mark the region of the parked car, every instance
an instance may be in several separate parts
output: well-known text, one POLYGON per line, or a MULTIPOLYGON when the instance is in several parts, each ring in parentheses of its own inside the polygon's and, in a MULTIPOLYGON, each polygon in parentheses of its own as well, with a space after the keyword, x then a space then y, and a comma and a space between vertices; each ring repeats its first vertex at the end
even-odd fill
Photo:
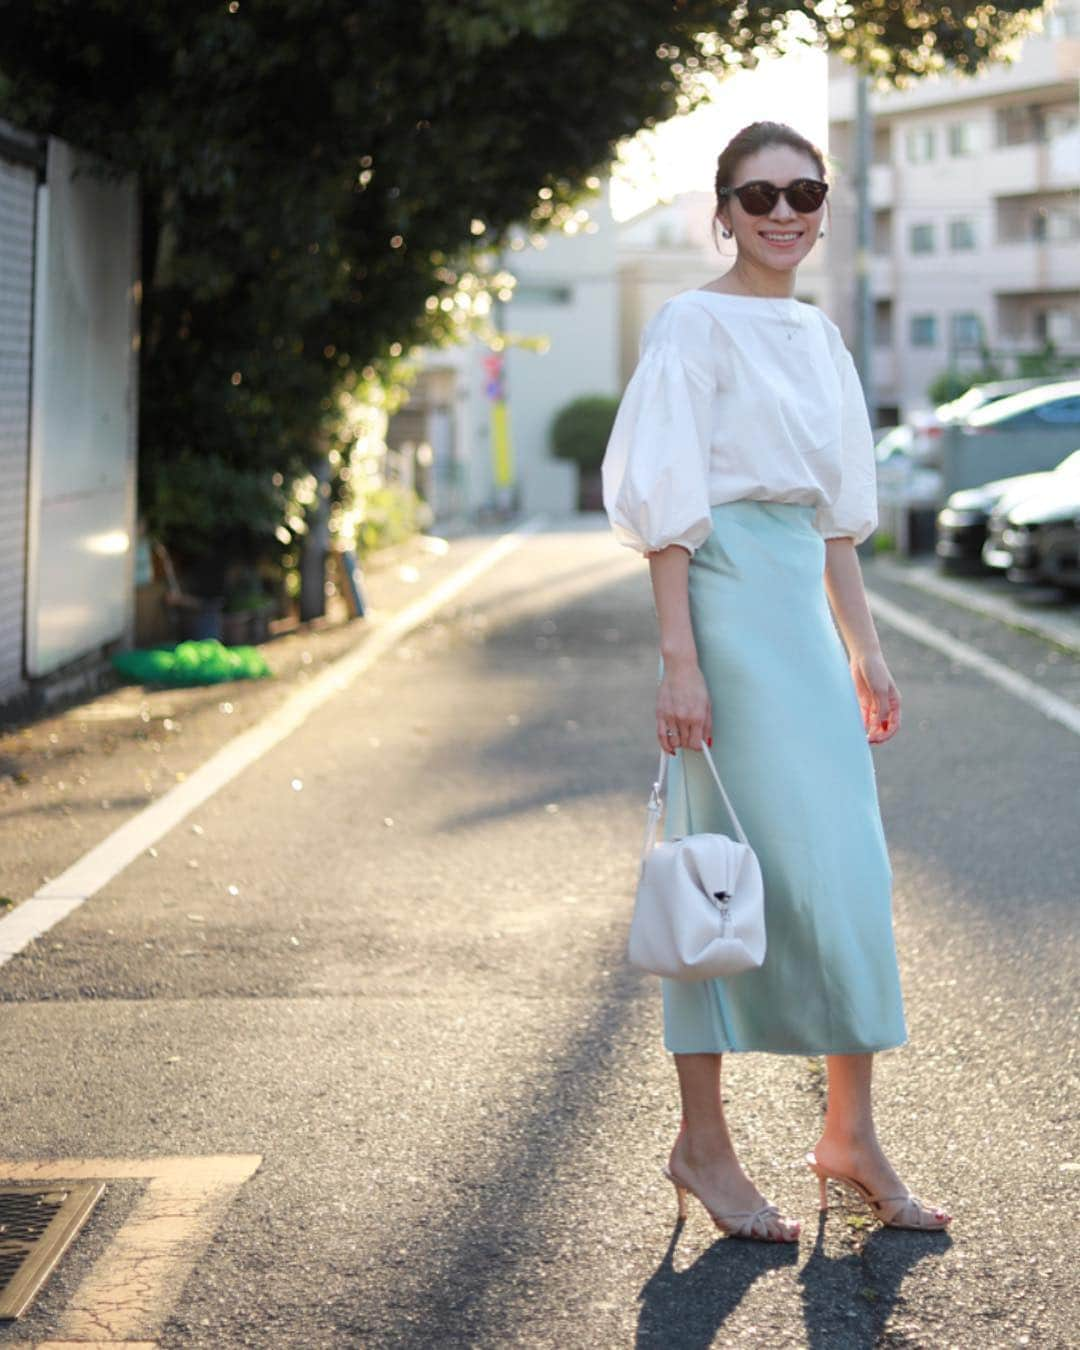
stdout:
POLYGON ((882 497, 908 505, 924 506, 939 501, 942 480, 940 472, 925 465, 912 450, 918 433, 909 423, 884 430, 875 444, 878 483, 882 497))
POLYGON ((985 549, 991 515, 996 511, 1003 517, 1012 506, 1051 487, 1050 481, 1056 475, 1080 478, 1080 449, 1067 456, 1055 469, 997 479, 973 488, 959 490, 950 494, 936 518, 935 554, 941 571, 952 574, 982 573, 1009 566, 1008 562, 996 561, 985 549))
POLYGON ((908 423, 911 433, 907 452, 913 458, 929 466, 940 465, 941 441, 947 426, 964 421, 975 411, 1001 399, 1030 389, 1060 382, 1043 376, 1018 378, 975 384, 957 398, 938 405, 932 410, 917 410, 911 414, 908 423))
POLYGON ((1020 584, 1049 585, 1080 592, 1080 449, 1071 454, 1033 493, 1027 493, 1008 504, 1001 502, 992 510, 987 527, 987 536, 982 553, 983 561, 990 567, 1003 570, 1008 580, 1020 584))
POLYGON ((1045 382, 1027 390, 1004 397, 978 407, 957 422, 959 428, 964 435, 1041 428, 1061 428, 1073 425, 1080 427, 1080 378, 1061 381, 1045 382))

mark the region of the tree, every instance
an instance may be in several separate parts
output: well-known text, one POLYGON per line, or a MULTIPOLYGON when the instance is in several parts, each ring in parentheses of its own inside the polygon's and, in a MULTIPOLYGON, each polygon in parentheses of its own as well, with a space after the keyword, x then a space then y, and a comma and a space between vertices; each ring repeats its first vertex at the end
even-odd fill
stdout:
MULTIPOLYGON (((621 138, 689 107, 702 97, 698 75, 756 61, 755 50, 774 50, 788 12, 814 14, 815 4, 740 5, 699 0, 433 0, 188 0, 181 6, 160 0, 0 0, 0 115, 28 129, 54 133, 141 177, 144 246, 140 432, 140 502, 152 525, 167 537, 178 532, 177 491, 199 492, 200 464, 213 459, 219 485, 234 479, 236 502, 261 499, 349 440, 343 410, 414 344, 450 340, 485 311, 484 265, 516 222, 556 229, 586 196, 589 179, 604 172, 621 138)), ((946 65, 974 73, 1026 28, 1030 12, 1013 3, 932 5, 852 2, 818 25, 824 43, 892 84, 946 65)), ((293 506, 270 532, 271 510, 249 544, 287 539, 298 527, 293 506)))

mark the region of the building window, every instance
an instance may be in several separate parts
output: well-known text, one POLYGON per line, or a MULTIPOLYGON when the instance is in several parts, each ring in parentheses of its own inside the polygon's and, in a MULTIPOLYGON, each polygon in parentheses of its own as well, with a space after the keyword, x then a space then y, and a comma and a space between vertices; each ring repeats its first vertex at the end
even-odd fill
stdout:
POLYGON ((970 250, 976 247, 974 224, 970 218, 959 218, 950 221, 948 228, 949 246, 951 250, 970 250))
POLYGON ((1053 10, 1046 14, 1045 21, 1045 30, 1048 36, 1054 38, 1080 38, 1080 7, 1068 7, 1059 3, 1053 10))
POLYGON ((1046 125, 1043 106, 1035 104, 1018 104, 996 109, 996 138, 998 146, 1005 146, 1040 142, 1046 140, 1046 125))
POLYGON ((873 236, 872 249, 874 256, 882 256, 887 255, 891 252, 892 240, 892 212, 888 209, 875 211, 873 215, 872 228, 873 236))
POLYGON ((908 163, 923 163, 931 161, 934 157, 934 147, 935 137, 933 127, 909 129, 906 134, 906 148, 908 163))
POLYGON ((1066 308, 1049 308, 1035 311, 1032 318, 1032 326, 1035 338, 1038 342, 1071 343, 1080 335, 1080 314, 1066 308))
POLYGON ((955 351, 976 349, 980 346, 982 334, 982 326, 980 316, 973 312, 961 312, 951 314, 951 346, 955 351))
POLYGON ((911 253, 930 253, 934 251, 934 231, 932 223, 911 225, 909 235, 911 253))
POLYGON ((948 153, 951 157, 966 156, 973 152, 973 128, 971 122, 952 122, 947 128, 947 145, 948 153))
POLYGON ((932 314, 911 315, 910 322, 910 341, 912 346, 926 347, 936 345, 936 317, 932 314))
POLYGON ((571 288, 567 286, 518 282, 513 292, 513 301, 528 305, 561 305, 570 303, 572 297, 571 288))
POLYGON ((872 153, 872 165, 887 165, 891 163, 892 154, 891 133, 889 127, 876 127, 873 134, 872 153))
POLYGON ((1080 114, 1074 104, 1066 104, 1058 106, 1051 107, 1046 110, 1046 129, 1048 139, 1052 140, 1075 132, 1080 118, 1080 114))
POLYGON ((1036 208, 1031 218, 1031 237, 1038 241, 1054 242, 1069 241, 1080 237, 1080 214, 1072 209, 1059 206, 1043 206, 1036 208))
POLYGON ((890 300, 875 300, 873 313, 874 329, 874 346, 881 348, 891 348, 893 344, 893 317, 892 304, 890 300))

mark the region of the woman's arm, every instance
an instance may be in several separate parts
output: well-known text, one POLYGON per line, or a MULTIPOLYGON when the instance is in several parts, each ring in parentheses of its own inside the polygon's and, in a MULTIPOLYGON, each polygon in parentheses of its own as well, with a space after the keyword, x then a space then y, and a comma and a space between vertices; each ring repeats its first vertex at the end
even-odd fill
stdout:
POLYGON ((875 743, 890 739, 900 727, 900 694, 888 670, 866 597, 861 570, 853 539, 848 536, 826 539, 825 586, 828 599, 845 644, 869 740, 875 743))
POLYGON ((676 543, 647 554, 660 632, 660 647, 664 672, 657 694, 656 713, 657 738, 662 748, 673 754, 679 745, 700 751, 703 738, 711 745, 712 729, 711 708, 706 684, 700 666, 689 610, 689 551, 676 543), (668 728, 676 729, 679 735, 672 737, 665 735, 668 728))

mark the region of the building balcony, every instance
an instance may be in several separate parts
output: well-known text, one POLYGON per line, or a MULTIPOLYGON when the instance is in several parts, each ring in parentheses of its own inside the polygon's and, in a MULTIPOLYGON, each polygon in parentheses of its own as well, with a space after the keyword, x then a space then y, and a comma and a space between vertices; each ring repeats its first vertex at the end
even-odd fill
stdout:
POLYGON ((891 163, 875 163, 870 166, 869 181, 869 193, 871 208, 875 210, 890 208, 894 205, 894 169, 891 163))
POLYGON ((897 382, 897 364, 895 346, 890 345, 875 345, 872 354, 872 375, 875 399, 877 403, 892 401, 896 394, 897 382))
POLYGON ((1049 241, 1000 242, 989 247, 982 255, 991 289, 996 293, 1075 290, 1080 286, 1080 251, 1075 240, 1049 241))
POLYGON ((982 188, 991 195, 1026 193, 1048 190, 1076 189, 1080 185, 1080 130, 1075 129, 1045 141, 1037 141, 991 147, 979 160, 982 188))

